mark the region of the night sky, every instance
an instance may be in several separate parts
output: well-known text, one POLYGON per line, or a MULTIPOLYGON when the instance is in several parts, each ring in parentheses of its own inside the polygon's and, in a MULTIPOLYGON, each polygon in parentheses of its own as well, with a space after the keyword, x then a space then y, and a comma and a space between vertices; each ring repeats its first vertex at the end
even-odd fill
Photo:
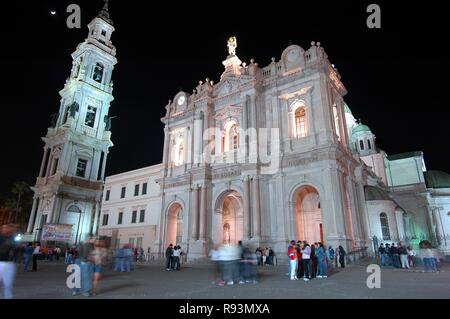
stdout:
MULTIPOLYGON (((189 93, 206 77, 218 82, 227 53, 226 41, 231 34, 238 38, 237 56, 248 63, 252 57, 261 67, 269 64, 272 56, 279 60, 284 49, 291 43, 309 49, 311 41, 319 41, 338 70, 349 93, 345 98, 354 115, 370 127, 376 136, 378 146, 390 154, 423 150, 428 170, 450 171, 450 162, 446 154, 449 134, 448 85, 449 66, 448 43, 448 9, 440 2, 426 2, 427 6, 395 1, 397 6, 379 1, 336 1, 329 4, 317 1, 282 1, 271 2, 215 1, 178 4, 169 0, 160 5, 144 6, 144 1, 111 0, 110 10, 116 29, 112 40, 117 49, 118 64, 113 75, 115 99, 109 113, 114 117, 112 129, 114 146, 109 155, 107 169, 109 175, 160 163, 162 159, 163 126, 160 121, 168 101, 181 89, 189 93), (382 26, 380 30, 368 29, 366 7, 371 2, 380 3, 382 10, 382 26)), ((41 137, 46 134, 51 114, 57 112, 60 101, 59 93, 70 73, 72 62, 70 55, 87 36, 87 25, 103 7, 103 1, 56 0, 52 1, 18 1, 14 4, 2 4, 0 66, 2 80, 1 109, 2 167, 0 173, 0 198, 7 196, 12 183, 21 179, 34 185, 41 163, 43 148, 41 137), (68 29, 66 25, 66 6, 71 3, 79 3, 82 10, 82 29, 68 29), (58 13, 54 16, 49 13, 52 9, 58 13)))

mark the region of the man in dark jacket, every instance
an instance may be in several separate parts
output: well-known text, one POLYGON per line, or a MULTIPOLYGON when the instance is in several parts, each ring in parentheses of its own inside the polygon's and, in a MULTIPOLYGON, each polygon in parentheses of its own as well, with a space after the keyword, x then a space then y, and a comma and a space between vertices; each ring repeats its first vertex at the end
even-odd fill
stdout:
POLYGON ((166 270, 169 271, 173 268, 172 267, 173 261, 172 262, 173 256, 173 244, 170 244, 168 248, 167 248, 165 253, 166 263, 166 270))
POLYGON ((378 251, 380 258, 380 265, 381 267, 385 267, 386 266, 385 262, 386 256, 386 250, 383 243, 381 243, 378 249, 378 251))
POLYGON ((393 243, 390 248, 390 252, 392 260, 392 263, 395 268, 400 268, 400 264, 398 248, 395 245, 395 243, 393 243))

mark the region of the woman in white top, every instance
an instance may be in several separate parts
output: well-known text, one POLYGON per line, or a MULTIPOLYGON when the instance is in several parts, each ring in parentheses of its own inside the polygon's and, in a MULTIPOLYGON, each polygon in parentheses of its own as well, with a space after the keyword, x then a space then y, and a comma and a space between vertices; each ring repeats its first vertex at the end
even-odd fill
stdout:
POLYGON ((180 270, 180 261, 181 251, 181 247, 177 245, 174 249, 173 252, 173 270, 180 270))
POLYGON ((409 246, 407 247, 408 259, 409 265, 410 267, 414 267, 414 258, 416 255, 415 249, 414 251, 411 246, 409 246))

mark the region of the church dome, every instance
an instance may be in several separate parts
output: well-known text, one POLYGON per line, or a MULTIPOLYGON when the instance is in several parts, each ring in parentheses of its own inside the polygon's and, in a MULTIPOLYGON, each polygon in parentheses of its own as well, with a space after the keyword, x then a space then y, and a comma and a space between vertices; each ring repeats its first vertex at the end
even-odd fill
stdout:
POLYGON ((355 126, 352 130, 352 134, 358 133, 361 132, 371 132, 370 128, 366 125, 362 124, 359 124, 355 126))
POLYGON ((372 186, 365 186, 364 190, 365 194, 365 197, 366 201, 383 200, 392 200, 387 193, 382 189, 378 187, 372 186))
POLYGON ((440 171, 426 171, 428 172, 424 172, 424 175, 427 188, 450 188, 450 174, 440 171))

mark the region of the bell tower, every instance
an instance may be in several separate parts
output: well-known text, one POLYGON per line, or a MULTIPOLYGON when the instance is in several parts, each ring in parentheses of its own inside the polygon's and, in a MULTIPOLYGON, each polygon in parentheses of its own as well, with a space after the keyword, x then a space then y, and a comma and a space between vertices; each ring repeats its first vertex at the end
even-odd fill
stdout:
POLYGON ((113 89, 112 74, 117 61, 116 50, 111 41, 112 34, 115 30, 109 12, 109 2, 105 0, 105 5, 98 15, 88 25, 89 33, 84 42, 80 43, 72 55, 73 63, 72 69, 63 89, 59 92, 61 99, 59 109, 53 116, 46 136, 42 138, 45 144, 41 167, 34 189, 34 199, 27 232, 33 236, 32 240, 46 240, 42 237, 42 229, 45 224, 73 225, 71 243, 77 243, 88 234, 97 232, 100 206, 108 151, 114 145, 111 141, 111 119, 108 115, 110 106, 113 99, 112 93, 113 89))

